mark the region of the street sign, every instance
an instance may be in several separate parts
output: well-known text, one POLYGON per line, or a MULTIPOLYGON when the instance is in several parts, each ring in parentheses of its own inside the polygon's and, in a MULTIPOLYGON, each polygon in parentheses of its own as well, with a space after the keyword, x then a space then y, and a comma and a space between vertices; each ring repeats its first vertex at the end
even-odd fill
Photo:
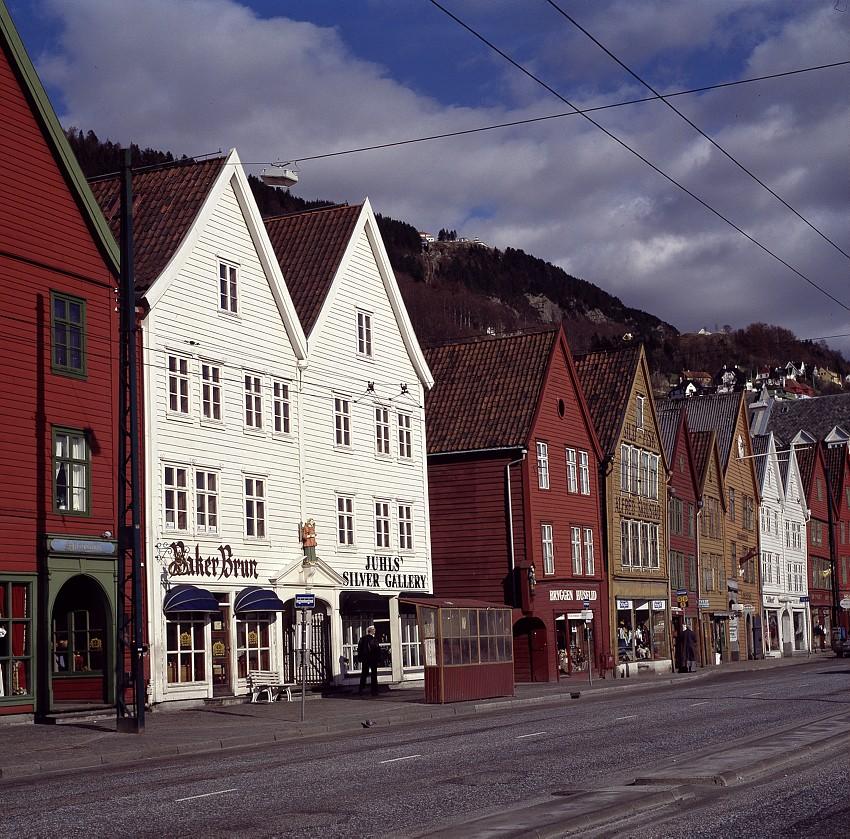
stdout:
POLYGON ((839 606, 843 609, 848 610, 850 610, 850 598, 844 598, 839 602, 839 606))
POLYGON ((708 599, 699 599, 698 604, 700 609, 705 609, 709 608, 710 604, 708 599))
POLYGON ((295 609, 306 609, 311 610, 315 608, 315 594, 311 593, 295 594, 295 609))
POLYGON ((590 608, 590 600, 584 598, 583 603, 583 609, 585 610, 589 610, 590 608))
POLYGON ((588 622, 593 620, 593 613, 591 609, 586 609, 581 612, 582 619, 588 622))
POLYGON ((679 597, 687 595, 687 589, 677 589, 675 593, 677 597, 679 597))
POLYGON ((801 603, 805 603, 810 602, 810 600, 809 596, 800 596, 800 601, 801 603))

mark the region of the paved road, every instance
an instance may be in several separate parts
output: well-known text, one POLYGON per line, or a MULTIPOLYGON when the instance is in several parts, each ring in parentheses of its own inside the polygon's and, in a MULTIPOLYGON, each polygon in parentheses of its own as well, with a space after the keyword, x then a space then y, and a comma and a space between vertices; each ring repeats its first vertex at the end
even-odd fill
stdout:
MULTIPOLYGON (((352 837, 413 835, 487 809, 505 809, 549 794, 625 783, 664 760, 768 730, 850 709, 850 666, 832 658, 791 668, 714 677, 678 686, 628 692, 597 699, 462 719, 426 723, 259 749, 144 763, 137 769, 116 768, 68 774, 51 779, 0 782, 0 837, 61 836, 207 836, 352 837)), ((788 806, 820 810, 820 798, 805 795, 788 806)), ((732 813, 725 824, 738 835, 755 835, 732 813)), ((722 835, 687 831, 678 835, 722 835)))

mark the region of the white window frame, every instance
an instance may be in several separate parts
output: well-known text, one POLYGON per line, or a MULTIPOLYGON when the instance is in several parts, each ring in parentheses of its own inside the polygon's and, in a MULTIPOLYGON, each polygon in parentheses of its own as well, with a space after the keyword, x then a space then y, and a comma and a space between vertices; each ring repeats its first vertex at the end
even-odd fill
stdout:
POLYGON ((400 502, 397 504, 399 551, 412 551, 414 547, 413 534, 413 505, 400 502))
POLYGON ((625 568, 632 568, 631 553, 631 537, 630 524, 629 520, 621 519, 621 566, 625 568))
POLYGON ((177 464, 163 464, 163 530, 184 533, 189 532, 189 467, 177 464), (179 527, 179 517, 182 512, 185 522, 185 527, 179 527), (173 472, 172 480, 169 480, 169 471, 173 472), (182 485, 178 480, 182 472, 182 485))
POLYGON ((636 428, 641 429, 645 428, 645 409, 646 397, 639 394, 636 397, 636 428))
POLYGON ((290 383, 279 378, 272 381, 272 430, 274 434, 287 436, 291 434, 291 412, 292 404, 290 394, 290 383))
POLYGON ((398 450, 398 457, 403 460, 412 460, 413 455, 412 446, 412 423, 411 414, 404 412, 397 412, 398 450))
POLYGON ((572 569, 574 575, 580 575, 582 572, 582 550, 581 527, 577 526, 571 526, 571 547, 572 569))
POLYGON ((391 525, 390 502, 386 500, 376 499, 373 506, 374 514, 374 526, 375 546, 379 549, 391 549, 391 525))
POLYGON ((232 315, 237 315, 239 310, 238 297, 238 266, 232 263, 219 260, 218 279, 219 277, 218 302, 219 311, 232 315))
POLYGON ((548 458, 548 444, 543 441, 536 441, 536 448, 538 483, 539 489, 547 490, 550 488, 548 458))
POLYGON ((244 372, 243 377, 244 410, 243 417, 245 428, 255 431, 263 431, 263 377, 256 373, 244 372))
POLYGON ((578 489, 577 457, 575 448, 566 448, 565 452, 566 458, 567 491, 571 493, 576 493, 578 489))
POLYGON ((268 540, 267 519, 267 479, 263 476, 245 475, 243 483, 244 491, 245 531, 246 540, 264 541, 268 540))
POLYGON ((223 423, 223 414, 221 365, 209 361, 201 360, 201 413, 203 422, 223 423))
POLYGON ((544 575, 552 575, 555 573, 554 560, 554 548, 553 525, 548 523, 541 523, 541 537, 543 564, 543 571, 544 575))
POLYGON ((355 518, 354 499, 352 496, 340 495, 336 495, 336 502, 337 532, 337 544, 342 547, 351 547, 356 544, 355 535, 355 518))
POLYGON ((338 448, 351 448, 351 403, 348 398, 341 396, 334 396, 334 445, 338 448))
POLYGON ((593 533, 592 528, 584 528, 584 573, 587 575, 593 575, 595 572, 595 559, 593 533))
POLYGON ((167 413, 172 416, 183 417, 191 417, 190 366, 190 361, 188 357, 173 353, 169 353, 167 357, 167 388, 168 394, 167 413))
POLYGON ((590 487, 589 455, 587 451, 579 450, 578 454, 579 464, 579 490, 580 494, 589 496, 591 492, 590 487))
POLYGON ((219 532, 220 506, 219 502, 220 476, 217 471, 208 469, 195 469, 195 490, 195 533, 215 534, 219 532), (210 489, 210 479, 212 479, 214 486, 210 489), (210 517, 214 518, 214 524, 210 524, 210 517), (202 515, 205 523, 201 523, 202 515))
POLYGON ((373 358, 372 326, 372 314, 368 311, 357 309, 357 352, 358 356, 369 359, 373 358))
POLYGON ((377 457, 391 457, 391 435, 390 412, 389 407, 382 405, 375 405, 375 452, 377 457))

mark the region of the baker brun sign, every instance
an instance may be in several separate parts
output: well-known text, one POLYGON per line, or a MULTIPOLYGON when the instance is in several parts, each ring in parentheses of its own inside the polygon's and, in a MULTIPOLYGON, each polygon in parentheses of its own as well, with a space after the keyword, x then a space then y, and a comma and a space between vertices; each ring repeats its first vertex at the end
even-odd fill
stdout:
POLYGON ((175 541, 169 545, 173 557, 168 566, 168 577, 198 576, 216 579, 243 578, 258 579, 257 561, 234 558, 230 545, 218 545, 218 555, 202 557, 197 543, 192 554, 183 541, 175 541))

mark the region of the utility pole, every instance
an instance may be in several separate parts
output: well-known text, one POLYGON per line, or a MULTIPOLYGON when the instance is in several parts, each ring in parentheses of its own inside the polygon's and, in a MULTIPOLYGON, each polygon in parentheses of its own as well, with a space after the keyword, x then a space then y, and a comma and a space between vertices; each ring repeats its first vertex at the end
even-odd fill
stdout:
POLYGON ((121 202, 119 316, 120 332, 120 373, 118 509, 118 544, 119 550, 117 608, 116 669, 116 707, 118 732, 140 733, 144 730, 146 692, 144 666, 145 645, 143 635, 142 570, 140 519, 138 390, 137 341, 133 240, 131 149, 123 149, 120 185, 121 202), (128 704, 128 694, 132 694, 133 702, 128 704))

